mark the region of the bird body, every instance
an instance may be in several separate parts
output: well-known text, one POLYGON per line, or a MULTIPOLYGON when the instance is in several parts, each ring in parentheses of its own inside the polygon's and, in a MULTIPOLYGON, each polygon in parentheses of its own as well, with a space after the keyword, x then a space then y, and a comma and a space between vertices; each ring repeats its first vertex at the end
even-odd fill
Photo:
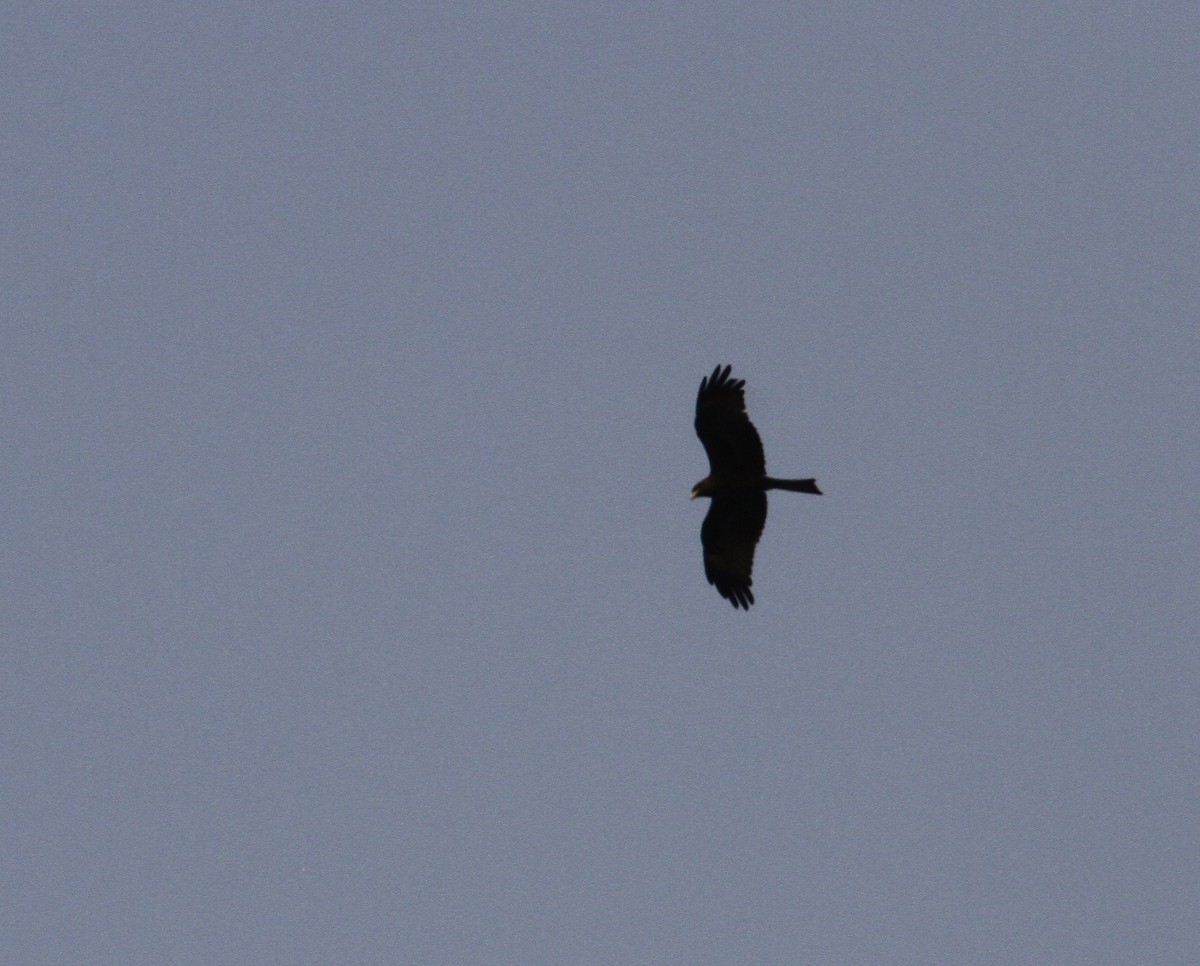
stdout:
POLYGON ((707 497, 713 501, 701 529, 706 579, 736 608, 747 609, 754 601, 751 576, 754 552, 767 518, 767 490, 780 490, 821 495, 814 479, 779 479, 766 475, 762 442, 744 407, 744 380, 730 379, 731 366, 718 366, 701 383, 696 402, 695 428, 710 461, 710 474, 692 489, 692 498, 707 497))

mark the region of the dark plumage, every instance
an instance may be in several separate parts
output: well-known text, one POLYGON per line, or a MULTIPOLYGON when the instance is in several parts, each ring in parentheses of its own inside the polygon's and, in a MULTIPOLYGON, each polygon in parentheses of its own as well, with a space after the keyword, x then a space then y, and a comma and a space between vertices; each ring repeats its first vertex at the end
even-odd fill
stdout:
POLYGON ((712 503, 701 529, 705 574, 710 584, 736 608, 748 609, 754 601, 751 576, 754 552, 764 526, 767 513, 766 490, 776 489, 821 495, 814 479, 778 479, 767 476, 761 439, 747 415, 744 400, 744 380, 730 378, 731 366, 717 366, 711 375, 702 380, 696 402, 695 428, 710 461, 710 475, 695 485, 691 497, 711 497, 712 503))

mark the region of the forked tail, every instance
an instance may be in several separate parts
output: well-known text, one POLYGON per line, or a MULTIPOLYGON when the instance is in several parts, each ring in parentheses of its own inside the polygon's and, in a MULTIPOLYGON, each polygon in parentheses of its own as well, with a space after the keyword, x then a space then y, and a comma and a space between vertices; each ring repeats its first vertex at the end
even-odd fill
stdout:
POLYGON ((822 491, 817 487, 815 479, 779 479, 768 477, 765 489, 774 489, 818 495, 822 495, 822 491))

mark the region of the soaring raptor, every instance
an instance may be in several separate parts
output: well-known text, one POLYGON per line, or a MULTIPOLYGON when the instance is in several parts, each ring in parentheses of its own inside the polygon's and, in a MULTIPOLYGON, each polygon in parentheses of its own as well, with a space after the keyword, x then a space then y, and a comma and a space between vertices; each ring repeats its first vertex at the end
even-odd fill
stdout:
POLYGON ((711 473, 692 488, 691 497, 710 497, 712 502, 701 529, 705 574, 710 584, 736 608, 747 609, 754 601, 751 576, 755 547, 761 535, 767 515, 766 491, 773 489, 820 495, 815 479, 777 479, 766 475, 762 442, 744 407, 744 380, 730 378, 731 366, 718 366, 701 383, 696 402, 695 429, 707 453, 711 473))

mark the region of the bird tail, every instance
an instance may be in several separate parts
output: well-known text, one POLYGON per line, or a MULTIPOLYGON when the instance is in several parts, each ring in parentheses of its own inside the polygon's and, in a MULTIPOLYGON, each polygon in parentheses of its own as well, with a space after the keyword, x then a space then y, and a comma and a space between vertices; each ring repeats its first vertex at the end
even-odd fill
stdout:
POLYGON ((778 479, 768 477, 766 489, 774 489, 818 495, 822 495, 822 491, 817 487, 815 479, 778 479))

